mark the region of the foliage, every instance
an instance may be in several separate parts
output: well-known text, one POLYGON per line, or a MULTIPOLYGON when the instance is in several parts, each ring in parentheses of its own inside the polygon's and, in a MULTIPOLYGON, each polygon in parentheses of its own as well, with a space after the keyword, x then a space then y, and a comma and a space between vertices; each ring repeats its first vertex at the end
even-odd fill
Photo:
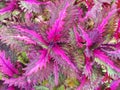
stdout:
POLYGON ((0 75, 1 85, 0 89, 5 90, 23 90, 70 90, 104 90, 108 89, 115 90, 119 89, 120 79, 120 42, 120 18, 120 4, 119 0, 58 0, 5 0, 0 2, 0 41, 1 45, 0 54, 0 75), (15 54, 14 56, 15 60, 13 60, 13 56, 10 54, 15 54))

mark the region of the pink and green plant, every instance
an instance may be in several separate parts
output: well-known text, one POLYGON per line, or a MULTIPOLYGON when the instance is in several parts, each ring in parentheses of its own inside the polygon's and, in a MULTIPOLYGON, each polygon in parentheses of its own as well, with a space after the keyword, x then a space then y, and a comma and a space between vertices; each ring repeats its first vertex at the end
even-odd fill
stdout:
POLYGON ((70 90, 115 90, 119 89, 120 85, 120 52, 120 45, 119 41, 120 37, 120 29, 119 31, 120 23, 120 17, 119 13, 120 9, 120 5, 119 0, 58 0, 6 0, 0 2, 0 5, 3 4, 3 6, 0 6, 0 40, 1 44, 0 59, 0 66, 1 84, 0 89, 5 90, 62 90, 66 90, 70 87, 70 90), (75 86, 68 87, 65 82, 69 78, 75 78, 75 86), (8 51, 15 54, 14 59, 8 53, 8 51), (2 45, 5 45, 9 50, 4 49, 2 45))

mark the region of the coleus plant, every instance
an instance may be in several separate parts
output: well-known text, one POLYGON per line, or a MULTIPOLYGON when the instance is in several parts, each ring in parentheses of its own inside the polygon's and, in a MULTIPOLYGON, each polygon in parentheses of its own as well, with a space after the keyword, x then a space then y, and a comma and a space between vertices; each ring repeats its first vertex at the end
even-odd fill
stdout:
POLYGON ((3 84, 9 86, 3 86, 4 90, 8 89, 9 90, 14 90, 18 89, 22 90, 34 90, 36 85, 40 86, 46 80, 52 79, 53 83, 46 86, 51 90, 63 83, 61 83, 60 76, 62 75, 67 78, 74 77, 81 83, 72 89, 79 90, 101 90, 108 89, 115 90, 119 87, 120 79, 120 68, 119 63, 120 55, 119 30, 120 23, 119 16, 119 1, 109 0, 102 1, 96 0, 39 0, 8 0, 3 2, 6 5, 0 9, 0 18, 3 17, 0 20, 0 36, 1 42, 6 44, 16 55, 18 58, 20 53, 26 53, 25 58, 27 61, 21 61, 20 58, 14 61, 10 59, 11 57, 4 54, 8 51, 2 51, 1 49, 0 56, 0 72, 1 70, 3 84))

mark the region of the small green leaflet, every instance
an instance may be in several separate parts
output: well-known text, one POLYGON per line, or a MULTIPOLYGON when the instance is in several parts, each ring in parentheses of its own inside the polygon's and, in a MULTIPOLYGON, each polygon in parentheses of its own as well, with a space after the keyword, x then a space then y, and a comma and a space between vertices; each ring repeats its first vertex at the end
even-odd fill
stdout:
POLYGON ((24 64, 28 63, 28 58, 26 54, 26 52, 22 52, 22 54, 21 52, 19 56, 18 54, 18 60, 22 63, 24 64))
POLYGON ((64 85, 60 85, 62 86, 52 89, 55 90, 65 90, 65 86, 64 85))
POLYGON ((36 85, 35 90, 49 90, 47 87, 43 86, 37 86, 36 85))

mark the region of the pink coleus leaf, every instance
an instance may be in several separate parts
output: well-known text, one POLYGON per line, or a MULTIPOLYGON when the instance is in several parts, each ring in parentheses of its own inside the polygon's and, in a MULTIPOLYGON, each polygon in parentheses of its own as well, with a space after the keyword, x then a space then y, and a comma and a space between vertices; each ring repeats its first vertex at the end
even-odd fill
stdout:
POLYGON ((22 32, 26 33, 30 35, 39 41, 38 43, 40 43, 46 45, 46 42, 45 41, 40 34, 36 33, 34 30, 30 30, 26 28, 22 28, 22 27, 18 25, 19 26, 14 26, 15 29, 16 27, 16 29, 21 31, 22 32))
POLYGON ((18 74, 18 70, 14 67, 12 63, 11 63, 9 58, 7 59, 6 60, 5 53, 6 52, 0 51, 0 71, 4 72, 2 73, 8 75, 9 76, 13 76, 14 74, 18 74))
POLYGON ((47 63, 49 59, 48 55, 48 51, 45 49, 46 50, 41 50, 40 52, 41 54, 38 61, 33 61, 27 65, 26 69, 25 67, 26 73, 28 75, 29 75, 33 73, 36 73, 40 68, 40 70, 44 68, 46 68, 46 63, 47 63))
POLYGON ((19 6, 23 9, 25 10, 23 11, 33 12, 31 11, 39 13, 41 12, 40 5, 47 4, 47 2, 41 2, 37 0, 22 0, 18 3, 21 4, 19 6))
POLYGON ((111 57, 113 59, 120 59, 120 49, 119 48, 115 49, 117 50, 109 51, 102 49, 106 54, 107 52, 107 55, 111 57))
POLYGON ((21 40, 25 41, 25 43, 30 44, 34 44, 35 46, 36 42, 35 42, 28 37, 24 36, 16 35, 18 36, 11 36, 11 37, 21 40))
POLYGON ((104 29, 106 25, 112 16, 112 15, 116 13, 119 9, 115 9, 111 11, 110 11, 106 17, 102 20, 102 22, 98 27, 98 29, 99 33, 103 33, 105 29, 104 29))
POLYGON ((91 38, 90 38, 88 33, 84 31, 82 27, 80 25, 78 26, 82 34, 83 39, 85 39, 86 43, 87 48, 88 47, 92 45, 92 42, 91 38))
POLYGON ((11 2, 7 4, 7 6, 1 9, 0 10, 0 14, 4 14, 8 12, 10 12, 14 10, 16 6, 16 0, 12 0, 11 2))
POLYGON ((112 90, 117 90, 117 88, 120 84, 120 79, 116 80, 115 80, 111 83, 110 88, 112 90))
POLYGON ((25 15, 25 21, 28 26, 32 25, 31 16, 32 18, 32 13, 30 13, 26 12, 25 15))
MULTIPOLYGON (((72 11, 72 8, 70 9, 69 6, 71 7, 71 6, 74 7, 73 4, 75 1, 76 0, 56 0, 55 2, 51 2, 53 1, 49 2, 49 4, 47 6, 48 11, 49 10, 51 18, 50 19, 50 23, 49 21, 50 25, 54 26, 53 25, 56 21, 57 20, 62 17, 63 17, 64 19, 69 12, 69 8, 73 13, 77 14, 75 13, 77 12, 73 12, 75 9, 75 7, 72 11), (59 15, 62 14, 63 11, 65 11, 65 13, 63 13, 63 16, 59 15), (67 4, 68 6, 66 6, 67 4), (66 12, 67 10, 67 14, 66 12), (69 5, 68 5, 68 4, 69 4, 69 5)), ((73 14, 71 13, 69 16, 70 16, 73 14)), ((73 15, 73 17, 74 17, 74 16, 73 15)), ((72 19, 72 18, 71 17, 71 19, 72 19)))
POLYGON ((76 27, 74 25, 74 33, 76 42, 81 49, 82 47, 83 46, 81 42, 83 41, 80 35, 77 31, 76 27))
POLYGON ((10 87, 9 86, 7 90, 15 90, 15 87, 13 86, 10 87))
POLYGON ((117 29, 115 32, 114 37, 116 38, 117 42, 120 37, 120 20, 119 18, 117 29))
POLYGON ((82 77, 80 86, 78 86, 77 90, 82 90, 82 88, 85 84, 87 80, 86 76, 85 75, 83 76, 82 77))
POLYGON ((88 57, 84 58, 87 60, 84 61, 86 61, 84 70, 83 74, 87 75, 85 76, 89 76, 93 73, 91 71, 92 69, 92 64, 91 66, 90 58, 88 57))
POLYGON ((118 72, 120 72, 120 69, 116 67, 112 61, 113 60, 110 60, 108 56, 103 52, 100 50, 94 50, 94 53, 95 57, 99 58, 101 60, 107 64, 112 68, 118 72))
POLYGON ((101 10, 100 11, 102 4, 100 2, 96 1, 95 0, 94 4, 91 9, 87 8, 90 10, 86 13, 86 15, 84 19, 88 18, 89 17, 94 18, 92 19, 97 19, 97 17, 101 10))
POLYGON ((4 82, 4 84, 8 84, 9 87, 13 86, 17 86, 18 88, 23 89, 24 88, 26 90, 34 90, 33 86, 30 81, 29 77, 23 76, 21 76, 17 78, 13 78, 7 79, 9 78, 3 78, 4 82))
POLYGON ((91 63, 86 63, 83 74, 87 75, 85 76, 90 76, 92 74, 91 69, 92 71, 92 67, 91 63))
POLYGON ((71 3, 73 0, 69 2, 70 1, 65 0, 63 1, 61 1, 63 5, 61 10, 60 11, 58 17, 55 21, 54 24, 53 23, 51 30, 50 28, 48 34, 47 32, 48 36, 49 37, 47 37, 49 41, 58 41, 60 39, 61 35, 61 31, 63 30, 63 26, 65 23, 65 21, 64 20, 67 14, 66 12, 68 7, 72 4, 71 3))
POLYGON ((51 50, 53 50, 55 54, 59 56, 64 60, 77 72, 78 72, 78 70, 75 65, 71 62, 70 58, 69 58, 64 50, 58 46, 56 46, 51 50))
POLYGON ((59 77, 59 72, 58 74, 59 69, 57 63, 55 61, 54 66, 54 73, 55 81, 54 79, 55 83, 56 87, 58 85, 59 77))

